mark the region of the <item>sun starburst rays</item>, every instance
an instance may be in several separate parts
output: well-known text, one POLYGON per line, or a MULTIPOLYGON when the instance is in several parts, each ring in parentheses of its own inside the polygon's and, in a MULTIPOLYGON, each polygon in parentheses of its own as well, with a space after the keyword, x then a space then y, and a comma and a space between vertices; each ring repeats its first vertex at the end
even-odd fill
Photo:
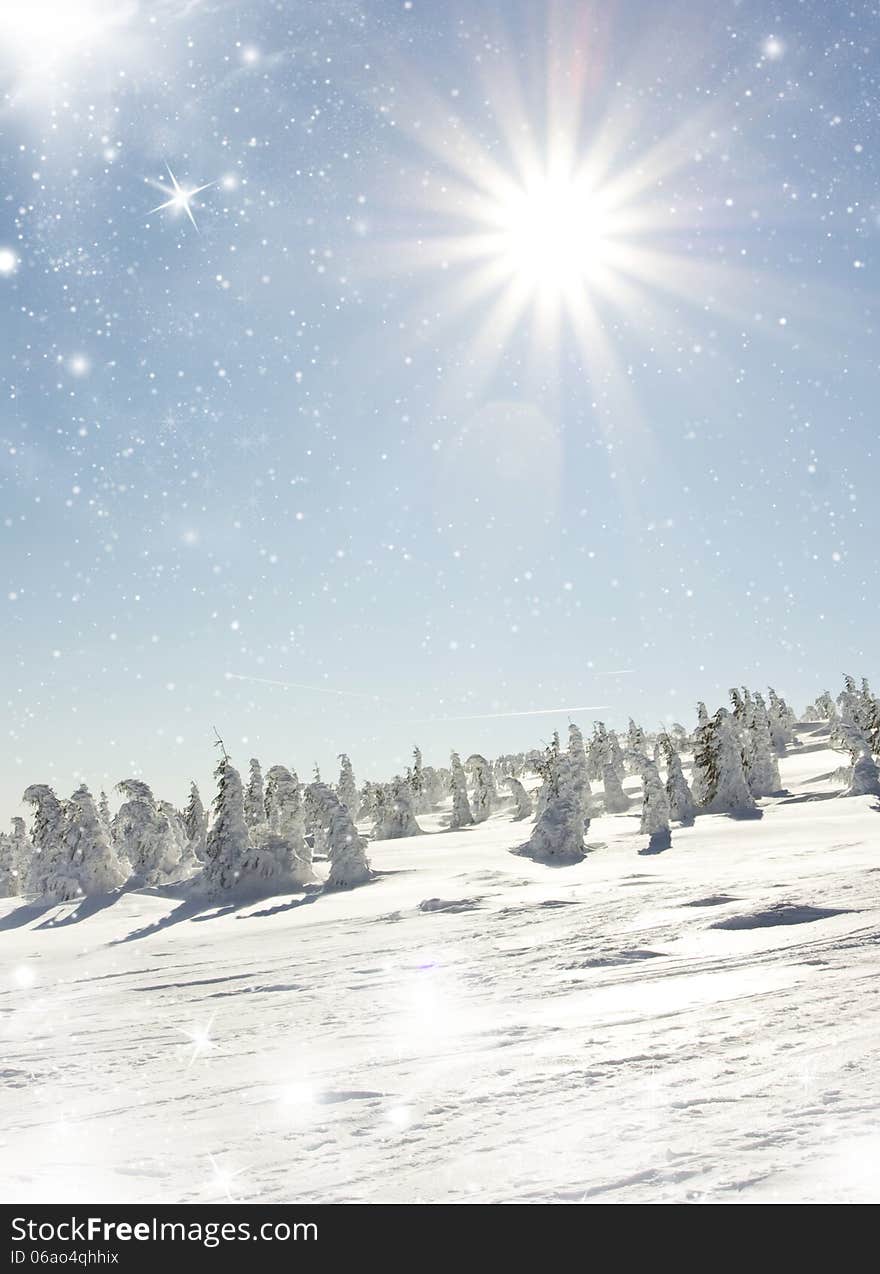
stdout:
MULTIPOLYGON (((455 324, 467 335, 466 377, 469 393, 478 394, 508 352, 547 386, 561 364, 578 365, 594 385, 625 387, 619 334, 625 330, 638 341, 641 314, 657 315, 659 305, 697 307, 700 299, 723 290, 730 259, 701 252, 709 215, 691 180, 694 168, 724 144, 718 101, 663 131, 643 112, 625 105, 603 79, 600 42, 559 28, 557 13, 543 66, 512 57, 500 37, 481 71, 480 105, 451 104, 402 71, 399 98, 415 105, 413 112, 398 110, 399 124, 415 144, 414 167, 422 169, 405 200, 409 219, 389 246, 396 271, 431 273, 434 302, 431 323, 435 330, 455 324)), ((368 269, 387 271, 388 257, 375 253, 368 269)), ((444 378, 449 390, 460 390, 460 379, 451 373, 444 378)))

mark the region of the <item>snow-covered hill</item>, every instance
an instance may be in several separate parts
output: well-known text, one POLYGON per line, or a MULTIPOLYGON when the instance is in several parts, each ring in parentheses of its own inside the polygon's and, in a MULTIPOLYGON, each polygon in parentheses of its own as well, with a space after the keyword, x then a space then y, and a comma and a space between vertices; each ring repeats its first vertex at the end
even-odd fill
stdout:
POLYGON ((701 816, 692 828, 674 829, 671 850, 646 856, 635 813, 595 819, 587 839, 594 850, 582 864, 552 869, 506 852, 526 839, 528 826, 503 813, 472 829, 370 845, 377 881, 349 893, 292 895, 227 910, 196 911, 185 901, 152 892, 127 893, 104 908, 94 900, 36 911, 9 899, 1 902, 0 1197, 12 1201, 648 1201, 875 1200, 880 1192, 880 1066, 880 815, 872 798, 841 799, 835 754, 820 735, 807 735, 780 767, 789 796, 765 800, 760 821, 701 816))

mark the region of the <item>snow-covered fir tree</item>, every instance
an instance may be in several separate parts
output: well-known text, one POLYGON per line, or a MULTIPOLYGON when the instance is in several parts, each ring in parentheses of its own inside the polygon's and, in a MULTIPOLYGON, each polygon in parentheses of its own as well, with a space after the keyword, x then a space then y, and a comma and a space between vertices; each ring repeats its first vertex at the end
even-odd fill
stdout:
POLYGON ((560 770, 561 745, 558 731, 554 731, 550 742, 542 753, 536 753, 532 762, 533 769, 538 774, 542 781, 536 797, 535 808, 535 815, 536 821, 540 819, 552 790, 557 787, 560 770))
POLYGON ((381 811, 381 821, 377 820, 373 834, 374 840, 398 839, 422 834, 422 830, 416 821, 412 788, 406 780, 396 775, 387 788, 381 811))
POLYGON ((173 872, 173 879, 182 879, 192 874, 200 868, 201 863, 187 835, 182 814, 168 800, 159 800, 157 804, 158 813, 165 818, 168 822, 175 845, 176 862, 173 872))
POLYGON ((202 802, 198 786, 195 781, 191 781, 189 797, 182 816, 182 823, 187 840, 188 850, 197 859, 201 862, 205 862, 205 847, 207 831, 207 815, 202 802))
POLYGON ((339 801, 354 815, 357 811, 357 788, 352 766, 349 756, 344 753, 337 756, 340 763, 340 773, 336 791, 339 801))
POLYGON ((12 819, 12 829, 10 833, 0 833, 0 897, 13 897, 21 895, 25 889, 31 854, 31 846, 27 836, 24 820, 17 816, 12 819))
POLYGON ((840 716, 833 721, 830 736, 831 746, 837 750, 844 751, 848 756, 850 767, 847 779, 847 788, 843 795, 873 795, 873 762, 869 741, 864 731, 852 721, 840 716))
POLYGON ((425 813, 432 810, 443 800, 449 785, 449 775, 442 767, 422 766, 422 775, 424 786, 424 793, 423 804, 425 813))
POLYGON ((216 894, 228 893, 237 887, 241 876, 243 861, 249 848, 249 839, 244 806, 244 792, 240 774, 224 752, 215 770, 218 790, 213 803, 213 819, 206 839, 206 860, 202 880, 209 891, 216 894))
POLYGON ((645 734, 642 728, 636 724, 633 718, 629 718, 627 734, 627 750, 633 767, 637 772, 640 767, 640 758, 647 754, 647 742, 645 734))
POLYGON ((330 866, 326 887, 332 889, 345 889, 369 882, 373 875, 366 853, 366 841, 358 835, 349 809, 341 803, 329 787, 323 784, 312 784, 308 790, 310 800, 320 812, 319 821, 327 828, 328 836, 327 843, 330 866))
POLYGON ((842 795, 846 797, 871 796, 880 798, 880 774, 876 763, 869 751, 864 751, 855 760, 849 785, 842 795))
POLYGON ((238 877, 233 889, 239 897, 264 895, 298 889, 316 879, 313 868, 293 852, 291 844, 287 839, 270 832, 265 824, 257 829, 256 840, 253 834, 241 857, 238 877))
POLYGON ((860 726, 859 711, 860 701, 858 688, 854 678, 848 674, 844 675, 844 687, 837 697, 836 704, 840 717, 845 721, 860 726))
POLYGON ((612 729, 608 731, 608 751, 610 763, 614 769, 619 779, 622 781, 625 775, 625 766, 623 750, 617 732, 612 729))
POLYGON ((697 704, 698 722, 694 734, 694 747, 691 784, 693 798, 698 808, 706 808, 711 798, 711 786, 712 780, 709 766, 712 761, 714 744, 712 740, 712 731, 705 703, 701 701, 697 704))
POLYGON ((648 850, 655 852, 669 848, 671 844, 670 817, 670 809, 665 788, 660 778, 656 765, 645 758, 642 765, 643 797, 640 830, 649 836, 648 850))
POLYGON ((167 817, 159 811, 151 789, 147 783, 138 779, 125 779, 116 785, 116 789, 125 799, 112 822, 112 839, 121 860, 131 866, 132 884, 146 886, 162 885, 169 882, 177 876, 180 858, 179 842, 167 817))
POLYGON ((426 781, 422 753, 417 744, 413 746, 413 763, 408 774, 408 779, 413 793, 414 809, 416 813, 425 812, 431 807, 427 797, 426 781))
POLYGON ((454 829, 472 825, 474 820, 469 801, 467 791, 466 774, 458 753, 452 751, 450 765, 450 790, 452 797, 452 810, 449 823, 449 828, 454 829))
POLYGON ((612 761, 607 761, 602 774, 604 792, 604 808, 606 813, 611 814, 626 812, 630 806, 630 799, 624 791, 618 772, 612 761))
POLYGON ((587 749, 588 777, 594 781, 601 781, 605 766, 611 759, 608 733, 605 724, 600 721, 594 721, 593 730, 589 745, 587 749))
POLYGON ((6 832, 0 832, 0 898, 19 896, 22 891, 22 882, 13 850, 11 837, 6 832))
POLYGON ((22 800, 34 807, 31 837, 33 848, 26 885, 27 892, 43 899, 60 902, 75 898, 79 891, 79 881, 69 867, 64 848, 64 807, 50 786, 43 784, 32 784, 25 790, 22 800))
POLYGON ((591 789, 588 770, 588 761, 582 732, 576 724, 569 723, 569 734, 568 757, 569 761, 568 772, 574 796, 581 802, 583 811, 585 828, 589 826, 591 807, 591 789))
POLYGON ((738 815, 754 812, 757 807, 747 784, 742 748, 734 719, 726 709, 721 708, 709 722, 706 736, 701 741, 701 769, 707 775, 708 805, 709 812, 726 813, 738 815))
POLYGON ((286 841, 296 857, 307 865, 311 865, 311 851, 305 840, 305 819, 301 786, 295 773, 280 765, 274 765, 267 772, 265 790, 265 814, 269 833, 286 841))
POLYGON ((251 758, 249 765, 249 778, 245 794, 245 818, 248 828, 257 828, 265 823, 265 799, 264 786, 260 761, 256 758, 251 758))
POLYGON ((741 691, 733 687, 729 692, 731 703, 731 714, 738 725, 743 726, 749 719, 751 708, 751 697, 749 692, 745 687, 741 691))
POLYGON ((794 741, 794 715, 788 707, 784 699, 779 696, 773 688, 769 686, 768 691, 769 706, 768 715, 772 746, 777 756, 783 756, 788 748, 794 741))
POLYGON ((681 759, 674 741, 669 733, 665 733, 660 736, 661 745, 666 765, 667 775, 665 787, 670 815, 672 819, 686 825, 693 823, 697 810, 692 793, 684 774, 681 759))
POLYGON ((497 791, 491 765, 481 754, 474 753, 467 759, 466 766, 472 775, 473 785, 471 796, 471 806, 474 822, 479 823, 487 819, 497 804, 497 791))
POLYGON ((127 879, 127 872, 120 863, 100 818, 93 798, 87 786, 82 784, 64 805, 63 845, 70 875, 76 878, 79 892, 86 896, 106 894, 120 887, 127 879))
POLYGON ((532 812, 532 802, 531 798, 520 780, 511 775, 503 780, 504 784, 509 788, 514 801, 514 822, 531 817, 532 812))
POLYGON ((545 777, 546 792, 542 809, 528 842, 513 852, 544 862, 567 863, 579 861, 585 856, 583 807, 569 773, 570 763, 568 754, 551 753, 550 768, 545 777))
POLYGON ((828 690, 824 690, 816 700, 815 704, 817 711, 819 720, 828 721, 832 721, 838 716, 836 706, 828 690))
POLYGON ((102 789, 99 795, 99 799, 97 805, 98 816, 104 830, 108 838, 112 840, 111 833, 111 828, 112 818, 107 793, 102 789))
POLYGON ((841 721, 856 728, 865 738, 869 751, 873 753, 880 752, 880 701, 874 698, 867 680, 862 677, 861 686, 857 687, 854 678, 846 675, 844 689, 838 697, 837 704, 841 721))
POLYGON ((776 752, 773 746, 769 715, 762 696, 757 692, 749 703, 749 716, 743 734, 747 781, 751 794, 756 798, 770 795, 782 789, 776 752))

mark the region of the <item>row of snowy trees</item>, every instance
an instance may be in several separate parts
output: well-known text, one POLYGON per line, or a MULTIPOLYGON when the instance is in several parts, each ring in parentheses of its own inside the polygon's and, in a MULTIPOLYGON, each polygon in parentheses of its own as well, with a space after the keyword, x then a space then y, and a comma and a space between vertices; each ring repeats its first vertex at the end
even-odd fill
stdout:
POLYGON ((272 766, 264 785, 259 763, 252 759, 247 787, 225 752, 216 771, 217 791, 210 821, 194 782, 186 808, 179 813, 168 802, 156 800, 148 784, 138 779, 124 779, 116 788, 124 800, 113 818, 103 792, 98 805, 84 784, 69 799, 61 801, 45 783, 29 786, 22 798, 34 808, 31 836, 27 835, 23 818, 14 819, 12 835, 0 835, 0 894, 11 896, 24 893, 55 903, 109 892, 122 886, 149 887, 186 881, 209 894, 262 892, 314 883, 313 846, 320 842, 329 861, 328 887, 339 888, 362 883, 371 876, 363 838, 358 835, 351 814, 335 790, 317 780, 303 789, 296 775, 284 766, 272 766))
MULTIPOLYGON (((731 708, 720 707, 711 718, 703 702, 698 705, 698 723, 692 741, 680 725, 656 734, 651 750, 646 734, 630 719, 626 753, 620 753, 618 742, 600 721, 596 723, 590 745, 586 750, 578 727, 570 726, 568 752, 562 752, 557 734, 535 767, 542 778, 535 831, 520 852, 542 860, 575 861, 586 853, 583 835, 589 825, 590 779, 602 773, 605 813, 623 812, 630 804, 620 779, 625 765, 642 776, 641 831, 648 835, 648 852, 670 847, 672 822, 689 825, 699 813, 722 813, 742 817, 758 814, 757 800, 780 791, 778 759, 794 740, 795 715, 771 687, 766 701, 760 692, 731 689, 731 708), (680 752, 685 745, 693 749, 690 785, 685 776, 680 752), (661 779, 658 763, 665 762, 666 782, 661 779)), ((833 715, 812 718, 833 720, 832 741, 850 752, 852 767, 847 795, 880 795, 880 779, 870 751, 880 743, 880 705, 864 681, 860 691, 848 677, 833 715)), ((831 696, 822 699, 823 710, 831 696)))
MULTIPOLYGON (((702 812, 747 816, 757 812, 756 801, 780 790, 778 760, 793 740, 794 714, 771 687, 767 698, 745 688, 730 691, 731 708, 721 707, 710 717, 702 702, 692 737, 679 723, 650 737, 631 719, 623 740, 598 720, 587 743, 578 725, 571 724, 565 751, 557 733, 545 749, 488 760, 476 752, 464 761, 453 751, 448 769, 425 766, 418 746, 405 773, 386 783, 367 782, 359 791, 349 757, 342 753, 336 788, 323 782, 316 766, 313 781, 304 787, 294 770, 275 764, 264 777, 259 761, 251 758, 246 786, 224 750, 216 772, 218 788, 210 817, 194 782, 183 811, 156 797, 141 779, 124 779, 116 788, 123 801, 113 817, 104 792, 97 803, 84 785, 63 801, 45 783, 30 786, 23 797, 34 809, 30 836, 21 817, 14 819, 11 834, 0 834, 0 896, 24 893, 56 902, 111 891, 127 883, 133 888, 188 882, 210 894, 280 891, 315 884, 314 859, 329 859, 329 887, 346 887, 369 880, 371 872, 357 822, 369 821, 374 841, 421 835, 418 817, 451 798, 447 826, 454 829, 480 824, 506 801, 515 820, 535 819, 534 831, 522 851, 539 858, 570 860, 583 856, 591 817, 599 810, 591 783, 602 782, 602 813, 625 813, 632 803, 622 784, 627 771, 642 778, 641 828, 655 851, 671 844, 670 823, 686 825, 702 812), (535 802, 522 781, 531 772, 542 780, 535 802), (681 753, 693 752, 687 780, 681 753)), ((880 747, 880 705, 867 684, 848 677, 836 701, 825 691, 804 715, 808 719, 830 722, 832 744, 848 753, 851 766, 846 795, 880 794, 880 782, 872 753, 880 747)))

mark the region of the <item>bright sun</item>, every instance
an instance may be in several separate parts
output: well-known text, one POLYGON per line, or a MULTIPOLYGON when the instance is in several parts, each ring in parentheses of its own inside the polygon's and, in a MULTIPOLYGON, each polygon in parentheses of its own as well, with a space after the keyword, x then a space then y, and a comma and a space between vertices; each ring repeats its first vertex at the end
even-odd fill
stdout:
POLYGON ((405 199, 412 212, 383 254, 372 249, 365 270, 428 271, 441 286, 430 316, 420 295, 415 303, 424 323, 467 330, 466 351, 458 377, 446 376, 447 392, 477 393, 508 355, 522 366, 523 383, 556 386, 565 367, 587 374, 605 411, 633 417, 634 371, 620 356, 619 337, 627 331, 649 340, 668 325, 670 313, 717 313, 747 315, 753 280, 727 253, 706 254, 707 232, 720 212, 706 203, 692 174, 722 156, 725 136, 724 101, 713 102, 678 122, 653 120, 646 109, 629 109, 628 97, 605 67, 586 3, 578 6, 547 6, 545 64, 524 56, 499 25, 470 110, 433 92, 417 73, 397 86, 393 117, 415 146, 413 162, 405 168, 405 199))
POLYGON ((41 77, 67 74, 80 63, 89 61, 110 51, 115 40, 122 35, 137 12, 137 0, 24 0, 5 11, 3 25, 4 45, 3 52, 13 65, 19 89, 28 92, 45 86, 39 83, 41 77))
POLYGON ((507 196, 498 206, 499 234, 498 251, 510 276, 534 291, 564 293, 573 287, 587 285, 608 259, 610 226, 599 197, 582 182, 577 180, 544 178, 525 189, 507 196))

